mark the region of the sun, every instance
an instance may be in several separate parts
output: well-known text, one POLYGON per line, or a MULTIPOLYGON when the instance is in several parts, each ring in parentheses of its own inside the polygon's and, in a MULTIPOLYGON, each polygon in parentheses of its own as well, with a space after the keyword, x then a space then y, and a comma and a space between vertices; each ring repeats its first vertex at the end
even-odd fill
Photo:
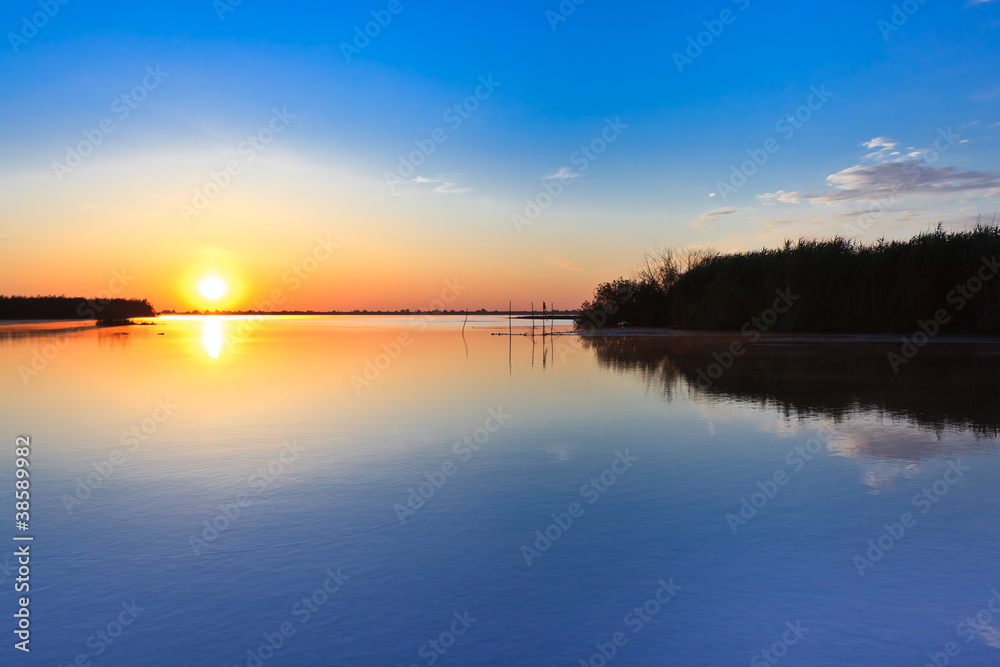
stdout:
POLYGON ((228 293, 228 288, 225 282, 221 279, 215 276, 210 276, 202 280, 199 284, 198 289, 200 294, 211 301, 216 301, 224 296, 228 293))

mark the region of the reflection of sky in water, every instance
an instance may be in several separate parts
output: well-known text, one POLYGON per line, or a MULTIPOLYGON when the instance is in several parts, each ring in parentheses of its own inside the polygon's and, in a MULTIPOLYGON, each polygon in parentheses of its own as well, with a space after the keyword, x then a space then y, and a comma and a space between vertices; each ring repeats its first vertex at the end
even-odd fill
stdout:
MULTIPOLYGON (((290 619, 298 631, 266 665, 426 664, 417 650, 466 608, 479 620, 437 663, 444 665, 577 664, 620 629, 630 634, 612 664, 743 664, 781 637, 786 622, 800 620, 810 631, 787 655, 788 665, 920 664, 951 640, 962 643, 961 664, 997 664, 995 627, 978 628, 971 644, 956 636, 956 623, 983 607, 1000 582, 995 564, 999 541, 996 440, 957 425, 968 419, 983 427, 982 406, 942 397, 931 421, 921 396, 889 396, 890 411, 869 400, 863 408, 841 410, 839 399, 779 378, 759 391, 755 379, 709 394, 689 385, 684 364, 595 363, 595 351, 564 337, 498 337, 508 323, 471 318, 463 339, 460 316, 419 330, 419 320, 401 318, 273 318, 238 336, 240 318, 163 318, 156 326, 128 328, 129 345, 108 345, 95 331, 72 333, 45 369, 25 386, 16 371, 46 339, 8 336, 0 347, 0 414, 9 440, 24 432, 34 438, 36 540, 46 548, 36 567, 41 589, 60 592, 34 598, 39 626, 53 631, 33 653, 39 664, 67 664, 88 649, 85 639, 133 599, 148 611, 99 659, 105 664, 175 665, 194 655, 196 664, 246 664, 247 649, 290 619), (861 578, 851 559, 908 510, 918 523, 861 578), (659 578, 672 579, 684 588, 637 636, 622 622, 626 613, 652 596, 659 578), (528 568, 520 550, 573 502, 582 502, 585 512, 528 568), (304 626, 290 615, 295 602, 322 585, 331 566, 352 577, 304 626), (725 519, 780 470, 789 479, 735 536, 725 519), (972 469, 925 515, 912 505, 913 496, 938 481, 957 457, 972 469), (189 542, 243 492, 254 500, 197 558, 189 542), (456 469, 402 526, 394 508, 450 461, 456 469), (454 445, 483 425, 492 408, 512 416, 471 458, 459 457, 454 445), (591 506, 579 491, 607 470, 620 450, 639 458, 591 506), (67 510, 65 499, 116 450, 125 458, 87 499, 67 510), (836 435, 797 470, 788 459, 822 428, 836 435), (303 453, 261 487, 260 476, 293 438, 303 453), (375 372, 365 368, 405 331, 413 341, 375 372), (179 406, 167 419, 152 424, 158 400, 179 406), (775 403, 802 394, 803 408, 775 403), (132 447, 133 426, 144 436, 132 447)), ((0 477, 11 478, 10 459, 0 459, 0 477)))

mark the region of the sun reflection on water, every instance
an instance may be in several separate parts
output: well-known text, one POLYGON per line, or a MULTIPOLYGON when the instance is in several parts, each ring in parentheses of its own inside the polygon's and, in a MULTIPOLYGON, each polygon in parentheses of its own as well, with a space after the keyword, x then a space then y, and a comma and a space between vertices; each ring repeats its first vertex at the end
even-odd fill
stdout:
POLYGON ((218 359, 220 354, 223 342, 223 328, 221 319, 214 317, 207 317, 204 319, 203 340, 203 344, 208 355, 212 359, 218 359))

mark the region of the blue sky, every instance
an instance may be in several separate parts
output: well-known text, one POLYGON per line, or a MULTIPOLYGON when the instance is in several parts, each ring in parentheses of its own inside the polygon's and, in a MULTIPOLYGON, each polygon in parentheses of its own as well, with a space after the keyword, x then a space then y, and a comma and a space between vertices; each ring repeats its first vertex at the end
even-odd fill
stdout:
POLYGON ((344 262, 295 298, 330 307, 364 307, 374 296, 357 288, 390 264, 410 269, 378 284, 395 297, 375 306, 413 306, 454 272, 473 282, 469 298, 497 307, 507 294, 526 300, 538 284, 570 302, 586 298, 595 283, 630 271, 649 247, 695 245, 738 251, 804 236, 906 237, 939 222, 962 228, 997 211, 1000 116, 1000 2, 924 2, 852 2, 807 4, 728 0, 675 7, 657 3, 562 2, 564 17, 559 2, 512 2, 497 6, 400 0, 393 15, 386 2, 214 4, 208 0, 158 5, 68 0, 28 39, 22 23, 41 11, 39 3, 18 0, 0 12, 5 41, 0 45, 1 233, 0 253, 19 251, 0 291, 66 291, 32 267, 42 254, 69 259, 82 242, 92 249, 81 272, 94 282, 122 258, 141 255, 151 268, 146 286, 167 280, 170 261, 198 263, 206 256, 232 255, 231 269, 258 276, 288 264, 317 231, 331 231, 343 242, 344 262), (249 136, 267 125, 276 108, 295 118, 195 219, 177 213, 249 136), (115 126, 73 172, 57 179, 53 165, 105 117, 115 126), (392 190, 385 175, 439 127, 448 137, 392 190), (168 73, 124 119, 115 116, 113 101, 143 82, 147 66, 168 73), (444 113, 474 93, 481 77, 498 85, 454 128, 444 113), (599 137, 609 120, 624 128, 596 159, 573 163, 574 152, 599 137), (345 58, 344 49, 374 13, 392 18, 367 45, 345 58), (562 192, 537 218, 522 226, 527 203, 558 184, 562 192), (754 154, 768 158, 731 191, 722 185, 754 154), (877 206, 880 212, 858 225, 859 216, 877 206), (695 55, 678 69, 676 53, 695 55), (701 52, 686 49, 700 37, 701 52))

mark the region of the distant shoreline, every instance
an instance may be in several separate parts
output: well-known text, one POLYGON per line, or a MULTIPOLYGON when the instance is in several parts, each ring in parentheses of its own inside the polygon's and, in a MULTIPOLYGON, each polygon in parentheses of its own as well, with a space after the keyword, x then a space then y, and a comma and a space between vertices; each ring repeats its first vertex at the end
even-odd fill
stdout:
MULTIPOLYGON (((879 333, 809 332, 766 332, 760 334, 754 345, 781 345, 835 343, 902 343, 901 337, 912 335, 912 332, 879 333)), ((676 329, 660 327, 633 327, 629 328, 578 329, 563 334, 578 335, 584 338, 617 337, 644 337, 718 339, 722 341, 747 341, 747 336, 737 331, 676 329)), ((930 338, 927 343, 1000 344, 1000 334, 949 333, 930 338)))
POLYGON ((548 312, 543 316, 540 311, 487 311, 483 310, 471 311, 356 311, 215 311, 197 311, 177 312, 167 310, 159 314, 169 316, 279 316, 289 315, 306 316, 425 316, 471 316, 482 315, 510 317, 514 319, 560 319, 573 320, 577 315, 579 311, 560 311, 548 312))

